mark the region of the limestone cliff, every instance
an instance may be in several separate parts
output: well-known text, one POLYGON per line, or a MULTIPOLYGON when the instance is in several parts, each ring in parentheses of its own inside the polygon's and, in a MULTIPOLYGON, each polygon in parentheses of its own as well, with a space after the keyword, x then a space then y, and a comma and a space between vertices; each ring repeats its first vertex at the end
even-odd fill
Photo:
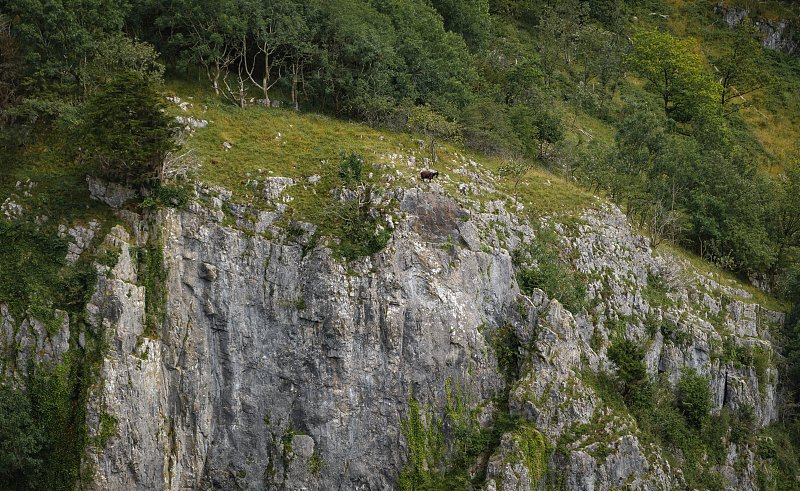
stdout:
MULTIPOLYGON (((575 217, 547 217, 534 222, 507 209, 522 210, 519 203, 451 196, 437 183, 391 190, 396 206, 391 240, 381 253, 348 263, 335 257, 330 248, 313 242, 314 225, 298 224, 291 235, 279 225, 280 213, 248 210, 227 204, 231 193, 198 185, 196 199, 186 210, 164 209, 143 215, 120 211, 122 222, 104 237, 102 246, 118 254, 113 265, 95 264, 100 277, 87 311, 91 329, 102 334, 105 347, 96 382, 90 389, 87 419, 91 442, 85 456, 88 489, 394 489, 415 444, 403 430, 412 398, 420 403, 429 424, 449 406, 454 386, 483 428, 497 426, 503 417, 515 420, 487 455, 478 456, 467 472, 487 490, 533 490, 549 486, 571 489, 681 489, 686 483, 667 451, 645 438, 632 415, 608 405, 590 379, 593 373, 615 370, 607 352, 614 339, 628 338, 644 348, 647 371, 674 387, 687 367, 708 378, 713 412, 751 410, 758 428, 777 420, 781 399, 775 333, 784 317, 758 304, 752 296, 666 250, 657 254, 614 205, 602 204, 575 217), (574 315, 539 288, 522 293, 516 274, 521 265, 515 252, 536 241, 543 226, 557 231, 560 256, 585 278, 588 303, 574 315), (767 365, 740 363, 729 352, 761 353, 767 365), (233 210, 233 220, 221 210, 233 210)), ((16 346, 21 367, 26 357, 57 358, 67 352, 68 322, 52 337, 34 320, 17 323, 3 309, 3 343, 16 346)), ((725 463, 711 464, 729 489, 756 489, 757 458, 751 447, 735 445, 725 436, 725 463)), ((75 254, 81 255, 79 238, 94 233, 89 227, 74 231, 75 254)))

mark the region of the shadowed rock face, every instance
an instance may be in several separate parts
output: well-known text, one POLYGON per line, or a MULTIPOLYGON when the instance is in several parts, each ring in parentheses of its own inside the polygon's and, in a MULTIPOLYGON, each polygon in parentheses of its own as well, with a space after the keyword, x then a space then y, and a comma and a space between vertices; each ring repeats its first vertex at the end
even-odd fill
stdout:
POLYGON ((428 240, 445 242, 458 239, 458 226, 468 217, 468 213, 451 200, 441 195, 433 193, 418 192, 407 192, 401 204, 401 210, 415 216, 412 229, 424 239, 428 240))
MULTIPOLYGON (((725 337, 737 346, 760 349, 774 357, 770 331, 783 322, 782 315, 755 305, 747 292, 719 284, 676 257, 656 255, 614 206, 587 211, 570 227, 550 223, 561 236, 561 252, 585 277, 591 308, 575 316, 540 290, 520 295, 510 252, 535 238, 532 229, 498 202, 456 201, 436 191, 396 190, 401 215, 385 251, 345 265, 322 245, 304 253, 302 246, 223 225, 219 199, 208 209, 194 204, 186 211, 166 210, 148 220, 126 213, 133 236, 117 225, 105 238, 105 246, 121 252, 113 269, 99 267, 98 285, 86 312, 92 329, 104 331, 107 349, 96 385, 91 390, 87 419, 91 439, 101 434, 103 416, 117 418, 119 429, 104 448, 90 447, 85 455, 93 489, 392 489, 406 458, 407 445, 401 429, 411 391, 424 407, 441 414, 445 406, 447 380, 465 391, 483 426, 492 425, 499 397, 527 431, 505 433, 491 456, 484 456, 485 489, 538 490, 546 478, 572 489, 664 489, 685 487, 680 473, 671 468, 662 450, 643 445, 632 417, 609 410, 580 375, 584 370, 614 369, 606 354, 611 336, 623 326, 623 335, 646 346, 645 362, 652 377, 661 372, 673 385, 687 366, 709 378, 714 411, 751 406, 760 427, 777 419, 779 376, 771 364, 763 374, 721 359, 719 352, 725 337), (166 317, 155 333, 145 330, 145 273, 132 252, 149 239, 163 243, 166 317), (509 327, 521 347, 519 376, 506 385, 489 339, 499 326, 509 327), (646 293, 654 276, 669 287, 669 305, 650 305, 646 293), (679 341, 645 328, 645 319, 670 320, 683 335, 679 341), (576 427, 590 423, 603 429, 604 441, 591 435, 569 440, 576 427), (562 452, 542 453, 560 441, 562 452), (535 436, 538 447, 525 442, 535 436)), ((68 348, 69 325, 49 338, 36 320, 17 324, 1 306, 2 343, 19 345, 18 359, 58 360, 68 348)), ((731 445, 726 465, 718 469, 732 488, 753 489, 755 454, 731 445)), ((269 227, 280 213, 268 210, 257 217, 257 227, 269 227)))

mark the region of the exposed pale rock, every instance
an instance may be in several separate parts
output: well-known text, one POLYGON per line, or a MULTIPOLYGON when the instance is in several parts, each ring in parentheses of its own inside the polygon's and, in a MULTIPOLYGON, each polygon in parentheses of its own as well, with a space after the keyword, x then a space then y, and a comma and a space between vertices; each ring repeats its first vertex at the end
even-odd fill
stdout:
POLYGON ((288 187, 293 186, 295 183, 294 179, 283 177, 269 177, 264 179, 263 186, 263 193, 264 199, 271 201, 275 201, 279 199, 288 187))
MULTIPOLYGON (((591 311, 569 312, 559 301, 536 289, 523 296, 516 282, 512 251, 535 239, 535 229, 508 210, 517 203, 499 200, 480 203, 467 196, 449 197, 438 183, 410 189, 386 188, 375 203, 399 208, 392 214, 392 239, 381 253, 346 264, 325 247, 308 242, 317 229, 311 224, 291 222, 301 232, 288 241, 279 225, 293 178, 271 177, 260 181, 274 209, 254 212, 223 189, 197 185, 199 200, 183 210, 161 210, 147 223, 130 211, 119 212, 130 228, 114 227, 102 244, 120 253, 114 268, 98 266, 97 286, 84 314, 91 329, 103 333, 107 349, 90 396, 87 418, 91 443, 99 436, 103 415, 114 416, 120 425, 105 448, 88 447, 86 457, 92 473, 89 489, 393 489, 409 447, 401 430, 411 391, 423 406, 440 415, 447 403, 447 382, 463 390, 482 427, 490 427, 504 408, 496 399, 508 394, 508 411, 547 443, 547 473, 532 472, 521 433, 510 431, 484 462, 487 474, 484 490, 535 490, 560 481, 569 489, 678 489, 684 486, 680 470, 671 468, 661 449, 645 446, 633 417, 606 408, 585 377, 588 371, 615 369, 606 355, 609 343, 620 335, 646 346, 645 363, 652 376, 661 372, 673 385, 688 367, 708 377, 715 411, 752 406, 759 427, 776 421, 780 395, 771 333, 784 317, 756 305, 747 292, 725 286, 666 252, 655 253, 615 206, 587 210, 571 226, 547 219, 561 237, 560 251, 586 279, 591 311), (163 324, 145 329, 145 278, 133 251, 148 242, 162 244, 166 280, 163 324), (519 347, 519 376, 507 386, 491 342, 500 327, 508 327, 519 347), (764 373, 724 360, 723 344, 766 354, 771 363, 764 373), (569 437, 584 423, 599 429, 594 434, 569 437), (236 228, 223 225, 224 212, 238 220, 236 228), (564 452, 552 452, 559 441, 564 452)), ((65 319, 53 336, 36 320, 12 319, 7 307, 0 306, 3 344, 19 364, 29 359, 58 360, 69 347, 69 321, 65 319)), ((757 456, 732 448, 720 470, 730 488, 751 489, 757 456)), ((64 227, 62 233, 75 244, 78 255, 95 241, 83 227, 64 227)), ((466 163, 461 172, 477 174, 477 165, 466 163)))

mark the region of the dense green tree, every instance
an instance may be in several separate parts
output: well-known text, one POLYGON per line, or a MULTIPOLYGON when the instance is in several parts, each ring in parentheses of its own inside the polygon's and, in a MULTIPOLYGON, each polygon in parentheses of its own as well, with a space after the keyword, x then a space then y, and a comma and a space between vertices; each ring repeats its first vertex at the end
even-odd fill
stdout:
POLYGON ((160 4, 155 21, 159 28, 169 33, 167 46, 177 54, 181 64, 185 66, 192 64, 200 66, 205 72, 217 96, 223 92, 225 79, 230 68, 239 62, 243 47, 242 43, 247 31, 247 14, 237 0, 170 0, 164 4, 160 4))
POLYGON ((772 199, 769 204, 769 230, 777 246, 776 259, 772 272, 774 274, 787 266, 794 255, 794 248, 800 247, 800 163, 794 162, 788 166, 784 175, 776 178, 776 182, 772 189, 772 199))
POLYGON ((167 153, 173 148, 171 119, 163 112, 164 104, 153 83, 136 72, 121 72, 88 101, 85 110, 85 124, 83 134, 84 151, 87 159, 92 165, 92 172, 102 177, 129 184, 138 185, 161 177, 162 164, 167 153))
POLYGON ((403 58, 405 70, 404 79, 407 83, 406 87, 400 86, 401 97, 413 100, 415 104, 428 103, 437 111, 451 117, 456 116, 459 109, 470 103, 472 98, 471 88, 476 76, 472 61, 462 37, 445 30, 441 16, 424 0, 389 0, 380 3, 380 10, 391 18, 397 35, 396 42, 397 53, 403 58))
POLYGON ((497 15, 502 16, 526 23, 531 25, 535 23, 538 18, 537 14, 543 6, 544 2, 540 0, 489 0, 489 7, 490 13, 497 15))
POLYGON ((539 158, 548 157, 549 147, 558 143, 564 138, 564 128, 560 117, 557 113, 542 109, 538 111, 535 117, 536 129, 539 145, 539 158))
POLYGON ((720 104, 724 106, 736 98, 746 95, 766 87, 770 82, 770 76, 761 68, 760 59, 762 48, 755 38, 755 34, 743 26, 740 26, 726 39, 718 56, 712 58, 712 62, 719 74, 720 96, 720 104))
POLYGON ((642 397, 648 383, 646 367, 644 363, 644 349, 632 341, 625 338, 619 338, 610 346, 607 353, 609 358, 616 366, 616 374, 618 382, 620 386, 620 392, 627 403, 634 404, 642 397))
POLYGON ((46 97, 49 92, 55 92, 61 95, 79 94, 84 82, 82 75, 86 67, 94 58, 100 45, 109 35, 120 31, 130 7, 126 1, 120 0, 0 0, 0 9, 11 22, 11 29, 18 41, 19 53, 24 68, 22 85, 28 97, 46 97))
POLYGON ((617 85, 622 75, 622 56, 621 37, 617 34, 592 24, 582 26, 578 31, 576 42, 578 46, 576 56, 577 64, 581 67, 580 82, 585 90, 589 90, 597 101, 596 106, 601 114, 616 92, 617 85))
POLYGON ((20 69, 18 55, 19 49, 16 39, 12 33, 10 21, 4 16, 0 14, 0 128, 3 128, 8 118, 7 113, 8 109, 13 105, 16 99, 19 82, 18 78, 20 73, 20 69))
POLYGON ((581 36, 581 31, 587 26, 586 22, 589 16, 589 10, 588 3, 577 0, 567 0, 546 5, 542 7, 539 22, 539 44, 543 58, 549 66, 563 65, 566 69, 570 69, 576 60, 580 47, 578 41, 581 36))
POLYGON ((98 42, 95 57, 84 69, 83 80, 90 93, 95 91, 99 87, 107 83, 118 73, 122 71, 131 71, 139 74, 156 85, 161 82, 165 68, 163 64, 158 61, 158 53, 152 45, 132 39, 121 33, 116 33, 98 42))
POLYGON ((637 174, 643 172, 648 172, 656 156, 663 147, 666 133, 664 116, 653 110, 647 102, 633 101, 624 109, 623 118, 619 125, 616 140, 618 146, 627 164, 625 172, 631 174, 637 174))
POLYGON ((615 32, 621 30, 624 24, 626 9, 625 0, 596 0, 588 2, 590 10, 589 11, 591 16, 605 26, 615 32))
POLYGON ((694 52, 694 43, 690 40, 679 39, 666 32, 642 30, 633 37, 633 49, 626 59, 628 64, 649 82, 662 99, 664 111, 671 115, 688 120, 695 113, 712 111, 721 89, 706 71, 700 56, 694 52))
POLYGON ((437 140, 443 139, 456 140, 461 137, 462 127, 458 124, 448 120, 448 119, 432 110, 429 106, 415 106, 408 112, 407 127, 413 131, 424 133, 429 140, 429 152, 431 165, 435 165, 437 160, 437 140))
POLYGON ((535 45, 526 40, 527 33, 514 24, 504 19, 494 19, 490 47, 477 59, 480 63, 481 75, 478 90, 486 95, 496 95, 498 101, 508 105, 542 102, 544 95, 543 87, 545 74, 535 45))
POLYGON ((665 123, 663 114, 654 110, 648 102, 632 101, 625 107, 616 137, 617 151, 612 155, 615 178, 611 184, 612 195, 625 203, 627 212, 638 212, 651 202, 652 198, 648 191, 648 178, 651 174, 656 157, 662 151, 665 140, 665 123))
POLYGON ((445 26, 448 30, 460 34, 471 48, 476 50, 483 47, 486 43, 491 24, 491 19, 489 13, 489 0, 432 0, 433 5, 443 17, 445 26))
POLYGON ((766 220, 764 202, 768 194, 764 180, 760 177, 756 168, 744 161, 740 154, 724 154, 717 151, 707 151, 697 157, 691 173, 685 208, 691 212, 692 229, 690 236, 701 255, 727 268, 747 272, 766 271, 774 260, 775 252, 769 240, 765 224, 766 220))
MULTIPOLYGON (((791 394, 795 403, 800 402, 800 255, 798 255, 792 263, 787 266, 785 274, 786 282, 784 290, 785 298, 792 303, 792 308, 785 321, 783 330, 786 340, 785 353, 786 359, 787 383, 791 390, 791 394)), ((794 424, 798 424, 796 419, 794 424)))
POLYGON ((479 151, 495 155, 512 154, 516 153, 520 147, 520 143, 510 118, 506 107, 487 99, 482 99, 466 107, 463 112, 461 120, 464 127, 464 139, 466 144, 479 151))
POLYGON ((305 80, 306 67, 313 61, 314 57, 318 55, 318 48, 313 44, 313 40, 316 36, 316 26, 308 22, 307 18, 296 16, 289 35, 290 43, 286 44, 287 54, 286 66, 288 74, 291 100, 296 110, 299 110, 300 88, 304 86, 305 80))
POLYGON ((539 156, 540 150, 540 135, 538 125, 538 121, 536 108, 531 106, 519 104, 512 107, 509 112, 509 116, 518 141, 521 153, 529 160, 534 160, 539 156))
POLYGON ((526 58, 528 59, 516 60, 512 66, 507 69, 503 83, 503 87, 505 103, 509 105, 514 104, 530 104, 536 102, 540 102, 544 98, 540 89, 541 82, 543 79, 543 71, 538 60, 534 58, 526 58))
POLYGON ((397 101, 399 85, 406 90, 411 81, 405 72, 403 59, 398 55, 395 47, 398 41, 396 33, 390 17, 378 11, 367 3, 357 0, 339 0, 325 1, 319 0, 311 4, 309 22, 318 25, 316 43, 320 49, 315 68, 309 81, 319 102, 343 113, 362 113, 376 102, 387 98, 397 101))

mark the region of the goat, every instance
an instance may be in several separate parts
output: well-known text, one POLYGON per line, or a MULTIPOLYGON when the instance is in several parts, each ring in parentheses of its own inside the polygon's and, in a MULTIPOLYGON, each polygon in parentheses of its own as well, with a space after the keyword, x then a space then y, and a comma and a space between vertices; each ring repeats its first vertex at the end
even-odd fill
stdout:
POLYGON ((422 181, 428 180, 430 182, 431 180, 439 176, 439 172, 434 170, 423 170, 420 174, 422 181))

